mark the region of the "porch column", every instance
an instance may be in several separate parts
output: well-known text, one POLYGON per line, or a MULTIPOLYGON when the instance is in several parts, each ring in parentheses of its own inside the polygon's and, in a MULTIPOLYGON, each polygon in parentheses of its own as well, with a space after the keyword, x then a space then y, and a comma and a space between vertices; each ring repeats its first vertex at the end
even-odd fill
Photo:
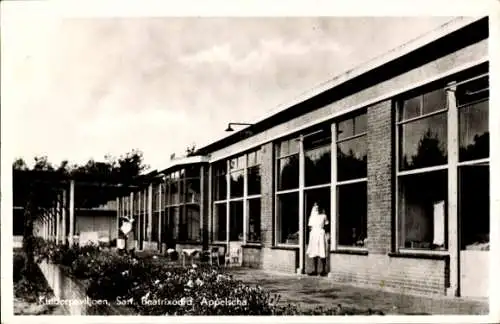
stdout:
POLYGON ((61 210, 62 222, 62 235, 61 239, 63 244, 66 244, 67 242, 67 237, 66 218, 66 208, 67 210, 66 201, 66 190, 62 190, 62 206, 61 210))
POLYGON ((161 241, 162 235, 162 214, 164 213, 163 208, 163 196, 162 187, 162 183, 161 181, 159 185, 158 183, 158 192, 159 192, 157 201, 158 207, 158 229, 157 238, 158 242, 157 247, 158 245, 158 249, 161 253, 162 247, 162 239, 161 241))
POLYGON ((56 230, 55 228, 56 234, 56 244, 59 244, 60 240, 61 233, 60 232, 61 225, 60 222, 60 197, 58 193, 55 209, 54 212, 56 220, 55 219, 56 226, 56 230))
POLYGON ((74 193, 75 187, 74 189, 75 185, 74 179, 70 181, 69 206, 69 231, 68 235, 69 239, 69 244, 72 245, 73 243, 74 230, 75 214, 74 201, 75 191, 74 193))
POLYGON ((448 150, 448 247, 450 259, 449 266, 449 274, 450 286, 445 293, 450 296, 459 296, 460 292, 459 286, 460 270, 459 264, 460 252, 460 248, 458 242, 458 199, 457 195, 458 191, 458 172, 457 168, 458 160, 458 139, 457 135, 458 121, 458 113, 455 95, 456 86, 452 85, 447 89, 448 111, 448 150))
POLYGON ((152 240, 152 219, 153 221, 152 212, 152 202, 153 186, 151 182, 148 186, 147 197, 147 211, 148 223, 147 230, 149 246, 151 244, 152 240))
POLYGON ((304 182, 305 184, 304 176, 305 158, 304 153, 303 136, 300 136, 299 141, 299 267, 296 271, 300 274, 305 273, 305 239, 304 204, 304 182))
POLYGON ((119 222, 120 216, 120 203, 119 205, 120 199, 118 197, 115 199, 116 209, 116 217, 117 233, 116 231, 117 237, 117 243, 118 245, 118 240, 120 237, 119 233, 120 231, 120 220, 119 222))

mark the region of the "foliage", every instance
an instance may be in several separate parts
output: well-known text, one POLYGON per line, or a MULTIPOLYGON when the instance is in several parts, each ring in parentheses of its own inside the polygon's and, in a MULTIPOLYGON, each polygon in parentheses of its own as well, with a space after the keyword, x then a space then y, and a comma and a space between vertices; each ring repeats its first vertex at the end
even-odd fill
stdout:
POLYGON ((15 252, 13 258, 14 291, 14 297, 21 298, 28 302, 35 302, 42 295, 50 294, 50 289, 44 279, 43 281, 43 275, 37 267, 30 268, 30 272, 25 266, 27 259, 23 252, 15 252))
MULTIPOLYGON (((331 308, 301 309, 297 306, 280 304, 280 296, 269 292, 259 286, 250 286, 234 278, 222 268, 214 267, 207 264, 190 266, 186 268, 176 265, 167 264, 156 256, 137 258, 130 255, 101 250, 97 247, 84 247, 60 248, 48 243, 42 251, 48 251, 52 262, 65 265, 75 256, 68 270, 72 276, 88 281, 87 293, 90 298, 106 300, 116 304, 131 302, 126 306, 141 315, 318 315, 341 315, 360 314, 359 310, 343 308, 339 305, 331 308)), ((369 310, 363 312, 369 314, 374 313, 369 310)))

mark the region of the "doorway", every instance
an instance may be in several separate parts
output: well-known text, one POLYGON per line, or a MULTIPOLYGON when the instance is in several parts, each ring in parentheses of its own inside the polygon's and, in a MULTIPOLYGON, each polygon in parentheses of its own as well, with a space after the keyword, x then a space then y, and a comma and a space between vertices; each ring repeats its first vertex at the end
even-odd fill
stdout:
MULTIPOLYGON (((320 212, 322 209, 327 216, 329 223, 331 219, 331 196, 330 185, 318 188, 304 190, 304 214, 305 234, 305 238, 304 242, 305 246, 305 251, 307 251, 309 239, 309 229, 308 224, 313 205, 317 202, 320 212)), ((308 273, 314 271, 314 261, 305 254, 305 272, 308 273)), ((327 273, 330 271, 329 260, 330 244, 327 244, 326 249, 326 269, 323 270, 327 273)), ((328 224, 324 227, 328 238, 330 234, 330 224, 328 224)), ((318 272, 323 271, 321 261, 318 264, 318 272)))

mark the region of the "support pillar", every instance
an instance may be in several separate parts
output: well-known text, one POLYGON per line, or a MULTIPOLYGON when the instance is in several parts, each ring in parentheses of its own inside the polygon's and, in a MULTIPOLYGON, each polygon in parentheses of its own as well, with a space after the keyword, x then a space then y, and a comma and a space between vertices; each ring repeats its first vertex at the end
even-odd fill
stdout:
POLYGON ((61 233, 60 228, 61 230, 60 217, 60 197, 58 193, 57 198, 55 209, 54 211, 56 228, 55 229, 56 233, 55 238, 56 236, 56 244, 58 244, 60 243, 61 233))
POLYGON ((75 196, 74 189, 75 184, 73 179, 70 181, 69 206, 69 231, 68 235, 69 239, 69 244, 71 245, 73 244, 74 232, 75 213, 74 202, 74 194, 75 196))
POLYGON ((447 89, 448 111, 448 136, 448 247, 450 259, 449 266, 449 273, 450 285, 445 294, 452 296, 459 296, 460 291, 459 287, 460 275, 460 248, 458 240, 458 178, 458 172, 457 168, 458 160, 458 139, 457 135, 458 119, 458 113, 455 95, 456 86, 452 86, 447 89))
POLYGON ((304 208, 304 189, 303 191, 305 181, 304 180, 304 176, 305 160, 303 140, 303 136, 301 136, 299 140, 299 266, 297 270, 297 273, 301 274, 305 273, 305 231, 304 208))
POLYGON ((67 199, 66 194, 67 196, 66 190, 63 190, 62 193, 62 206, 61 210, 62 216, 62 243, 65 244, 67 243, 67 232, 66 223, 67 199))
POLYGON ((151 182, 148 187, 147 196, 147 210, 148 224, 147 228, 149 247, 151 246, 152 238, 152 222, 153 218, 152 213, 152 204, 153 186, 151 182))

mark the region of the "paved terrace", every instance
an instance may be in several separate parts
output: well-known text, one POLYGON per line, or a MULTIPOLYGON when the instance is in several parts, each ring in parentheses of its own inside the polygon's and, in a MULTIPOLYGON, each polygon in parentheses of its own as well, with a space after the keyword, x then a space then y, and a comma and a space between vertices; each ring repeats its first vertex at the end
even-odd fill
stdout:
POLYGON ((487 315, 489 311, 487 299, 480 300, 462 299, 447 297, 435 297, 408 295, 391 292, 384 290, 356 287, 349 285, 336 283, 329 278, 301 276, 273 272, 256 269, 240 268, 232 268, 228 270, 235 278, 243 281, 248 284, 258 284, 274 293, 281 294, 281 303, 298 305, 302 307, 331 306, 339 304, 348 307, 377 310, 381 311, 385 314, 411 315, 487 315))
MULTIPOLYGON (((281 295, 280 303, 287 304, 294 304, 303 308, 313 308, 317 306, 330 307, 340 304, 346 307, 364 310, 369 308, 375 311, 381 311, 387 315, 489 315, 488 299, 457 298, 442 296, 424 296, 404 294, 387 290, 355 286, 336 282, 329 278, 317 276, 313 277, 302 275, 298 275, 259 269, 242 267, 230 267, 226 270, 236 278, 250 285, 259 285, 273 293, 281 295)), ((160 261, 172 264, 181 264, 181 260, 170 261, 161 255, 151 252, 137 252, 138 256, 156 255, 160 261)), ((192 261, 188 260, 185 266, 190 266, 192 261)))

